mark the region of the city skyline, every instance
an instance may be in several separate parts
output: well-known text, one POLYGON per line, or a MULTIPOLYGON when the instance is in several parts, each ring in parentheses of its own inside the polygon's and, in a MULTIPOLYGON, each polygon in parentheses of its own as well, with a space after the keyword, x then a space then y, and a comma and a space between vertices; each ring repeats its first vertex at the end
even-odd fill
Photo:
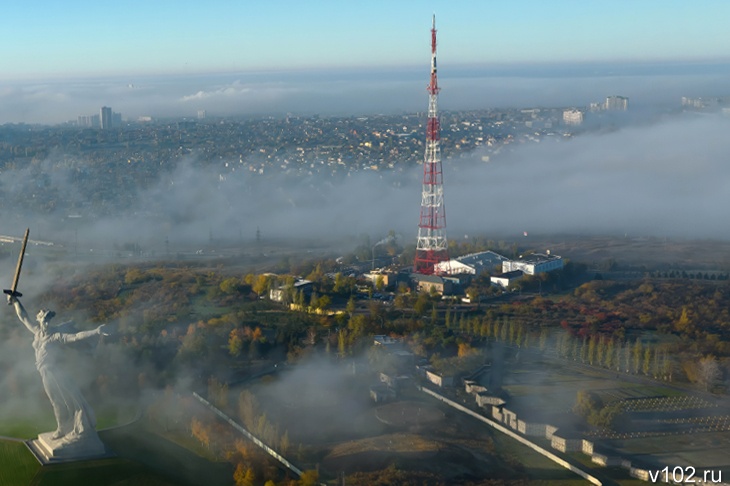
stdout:
POLYGON ((310 4, 288 1, 258 3, 230 2, 194 3, 190 1, 126 2, 119 4, 103 4, 82 0, 61 3, 46 1, 18 4, 4 9, 0 39, 9 47, 0 63, 0 81, 128 75, 197 74, 253 71, 418 66, 424 58, 422 32, 435 12, 439 28, 448 33, 439 47, 446 63, 457 65, 484 64, 607 61, 611 62, 726 61, 730 58, 724 49, 730 39, 723 20, 730 14, 730 3, 711 0, 692 5, 681 1, 543 2, 528 0, 513 2, 462 2, 455 4, 439 0, 425 3, 412 1, 355 3, 321 2, 310 4))

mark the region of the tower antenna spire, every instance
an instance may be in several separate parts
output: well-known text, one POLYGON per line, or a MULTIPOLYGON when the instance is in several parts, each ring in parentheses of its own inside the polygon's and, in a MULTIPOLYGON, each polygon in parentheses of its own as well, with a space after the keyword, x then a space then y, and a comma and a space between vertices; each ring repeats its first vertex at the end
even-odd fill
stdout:
POLYGON ((414 272, 429 275, 436 273, 436 264, 449 260, 448 253, 448 243, 446 237, 446 219, 443 192, 443 179, 440 146, 440 125, 437 106, 439 89, 437 77, 435 13, 432 20, 431 39, 431 67, 430 80, 427 90, 429 95, 428 116, 426 131, 426 149, 423 166, 424 170, 418 235, 416 253, 414 264, 414 272))

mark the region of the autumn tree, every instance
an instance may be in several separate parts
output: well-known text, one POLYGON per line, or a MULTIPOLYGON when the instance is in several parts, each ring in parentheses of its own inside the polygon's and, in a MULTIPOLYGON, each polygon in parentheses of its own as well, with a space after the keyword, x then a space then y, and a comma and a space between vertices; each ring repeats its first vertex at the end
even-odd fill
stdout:
POLYGON ((335 275, 333 290, 334 293, 341 295, 351 294, 355 288, 355 279, 352 277, 347 277, 338 272, 335 275))
POLYGON ((298 486, 317 486, 319 481, 319 475, 318 471, 314 470, 306 470, 302 472, 302 474, 298 482, 298 486))
POLYGON ((542 327, 539 339, 539 349, 543 352, 546 348, 548 335, 548 331, 546 327, 542 327))
POLYGON ((253 469, 251 467, 245 466, 243 462, 239 462, 235 470, 233 476, 235 486, 254 486, 255 477, 253 469))
POLYGON ((597 340, 595 335, 591 335, 588 341, 588 349, 587 354, 588 352, 588 364, 593 365, 595 360, 596 352, 596 342, 597 340))
POLYGON ((290 441, 289 437, 288 430, 285 430, 284 434, 281 437, 279 441, 279 449, 281 453, 281 454, 285 456, 289 450, 291 444, 290 441))
POLYGON ((347 331, 341 328, 338 333, 338 356, 343 359, 347 354, 347 331))
POLYGON ((466 289, 466 294, 470 302, 473 303, 475 302, 478 303, 480 302, 480 298, 481 290, 477 285, 472 285, 466 289))
POLYGON ((354 296, 350 296, 346 305, 346 312, 350 315, 348 316, 352 317, 356 309, 356 302, 354 296))
POLYGON ((461 358, 462 357, 470 356, 471 355, 478 352, 478 351, 469 344, 464 342, 458 344, 458 349, 457 356, 461 358))
POLYGON ((325 311, 331 304, 331 300, 329 296, 327 295, 322 295, 317 299, 316 303, 317 304, 312 307, 321 311, 325 311))
POLYGON ((604 365, 604 357, 606 353, 606 342, 605 337, 601 335, 597 338, 596 349, 596 354, 595 363, 598 367, 604 365))
POLYGON ((616 346, 613 338, 608 338, 606 342, 605 347, 604 361, 603 364, 607 368, 612 370, 615 358, 615 350, 616 346))
POLYGON ((230 277, 231 278, 224 279, 219 285, 220 290, 225 294, 229 294, 230 295, 238 293, 241 291, 241 283, 238 278, 230 277))
POLYGON ((642 367, 642 370, 643 374, 648 376, 650 374, 651 364, 651 358, 652 352, 651 348, 647 347, 644 352, 642 367))
POLYGON ((703 385, 706 390, 710 390, 714 384, 718 381, 721 376, 721 372, 717 361, 715 357, 711 355, 707 355, 699 360, 697 368, 699 383, 703 385))
POLYGON ((229 354, 234 357, 240 356, 243 346, 243 340, 239 329, 233 329, 229 334, 228 346, 229 354))
POLYGON ((599 408, 599 402, 593 393, 583 390, 577 391, 575 406, 574 404, 573 410, 576 414, 583 417, 587 417, 597 409, 599 408))
POLYGON ((220 382, 216 378, 211 376, 208 381, 208 398, 214 405, 220 408, 226 408, 228 404, 228 384, 220 382))
POLYGON ((683 306, 682 311, 680 318, 676 321, 674 326, 676 331, 680 333, 687 333, 691 328, 692 322, 690 316, 688 306, 683 306))
POLYGON ((662 353, 660 368, 662 378, 670 382, 673 381, 673 365, 668 353, 668 352, 665 348, 662 353))
POLYGON ((247 428, 250 429, 255 425, 258 411, 257 412, 258 404, 256 398, 249 390, 244 390, 239 394, 238 405, 238 415, 240 419, 247 428))
POLYGON ((271 280, 270 276, 262 274, 257 276, 252 286, 252 289, 257 295, 261 296, 265 294, 269 289, 271 280))
POLYGON ((413 306, 414 312, 419 316, 423 316, 426 312, 429 307, 430 302, 430 298, 428 294, 424 292, 420 292, 413 306))
POLYGON ((638 374, 641 366, 641 362, 643 355, 643 347, 641 342, 639 338, 637 338, 633 347, 632 352, 632 361, 633 367, 632 369, 633 373, 638 374))
POLYGON ((210 446, 210 432, 209 428, 196 418, 191 419, 191 435, 196 438, 199 442, 207 448, 211 447, 210 446))

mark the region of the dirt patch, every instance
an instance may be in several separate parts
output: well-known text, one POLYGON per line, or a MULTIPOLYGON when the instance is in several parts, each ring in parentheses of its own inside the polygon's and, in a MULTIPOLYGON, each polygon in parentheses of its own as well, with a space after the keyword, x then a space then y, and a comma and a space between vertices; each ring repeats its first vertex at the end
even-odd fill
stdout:
POLYGON ((322 462, 322 466, 329 471, 339 471, 352 472, 359 471, 366 472, 380 470, 397 463, 398 469, 407 470, 431 470, 430 464, 441 474, 448 470, 462 472, 466 469, 460 465, 472 462, 474 458, 468 453, 458 448, 440 441, 428 439, 422 436, 408 433, 396 433, 342 443, 334 447, 322 462), (438 461, 433 460, 438 456, 438 461))
POLYGON ((421 426, 438 422, 444 419, 444 413, 437 408, 424 402, 410 401, 400 401, 381 406, 376 409, 376 417, 382 422, 388 425, 399 427, 421 426))

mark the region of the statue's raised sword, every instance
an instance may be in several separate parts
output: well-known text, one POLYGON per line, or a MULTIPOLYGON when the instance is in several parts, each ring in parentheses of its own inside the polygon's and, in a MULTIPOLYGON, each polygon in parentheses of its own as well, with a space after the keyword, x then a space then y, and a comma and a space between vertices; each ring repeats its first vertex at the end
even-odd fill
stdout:
POLYGON ((12 284, 11 289, 5 289, 4 293, 12 297, 20 297, 23 295, 19 292, 17 292, 17 288, 24 257, 29 235, 29 228, 27 228, 24 235, 14 277, 12 284))

